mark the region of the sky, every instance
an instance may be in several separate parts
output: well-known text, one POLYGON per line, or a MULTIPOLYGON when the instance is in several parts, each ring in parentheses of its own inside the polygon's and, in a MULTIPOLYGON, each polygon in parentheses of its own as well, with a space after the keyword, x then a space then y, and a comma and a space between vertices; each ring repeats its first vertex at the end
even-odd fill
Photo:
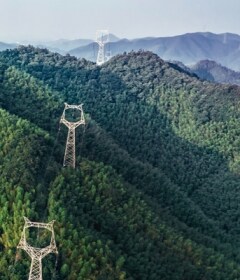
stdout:
POLYGON ((7 42, 40 41, 63 39, 94 38, 97 30, 102 29, 107 29, 112 33, 121 38, 155 37, 172 36, 192 32, 204 32, 209 31, 215 33, 221 33, 228 32, 240 34, 240 0, 0 0, 0 41, 7 42))

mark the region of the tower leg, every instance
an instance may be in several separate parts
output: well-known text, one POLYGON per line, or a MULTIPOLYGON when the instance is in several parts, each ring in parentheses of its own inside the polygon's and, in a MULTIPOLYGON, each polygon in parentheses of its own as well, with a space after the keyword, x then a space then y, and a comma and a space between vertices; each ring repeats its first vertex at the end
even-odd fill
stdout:
POLYGON ((74 168, 75 168, 75 128, 69 128, 68 130, 68 134, 66 146, 65 150, 64 161, 63 166, 70 166, 74 168))
POLYGON ((32 259, 30 271, 29 278, 27 279, 32 280, 42 280, 42 263, 41 259, 33 257, 32 259))

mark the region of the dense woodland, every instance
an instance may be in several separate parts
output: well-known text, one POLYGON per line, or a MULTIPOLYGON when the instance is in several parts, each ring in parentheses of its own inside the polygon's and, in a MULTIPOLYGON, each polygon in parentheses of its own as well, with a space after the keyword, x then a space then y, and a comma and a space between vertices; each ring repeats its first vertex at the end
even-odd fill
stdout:
POLYGON ((100 67, 83 59, 51 53, 47 50, 30 47, 21 47, 0 53, 0 230, 0 280, 23 280, 28 278, 30 259, 25 252, 16 249, 24 224, 23 215, 32 220, 45 222, 55 220, 55 231, 59 255, 48 255, 43 262, 43 279, 96 280, 166 280, 184 279, 193 280, 228 280, 240 279, 240 206, 240 136, 239 117, 240 88, 236 86, 215 84, 201 80, 170 63, 166 63, 153 53, 140 51, 116 56, 100 67), (77 165, 75 170, 62 167, 67 129, 58 124, 64 107, 64 102, 71 104, 82 104, 86 115, 86 125, 77 129, 76 142, 77 165))

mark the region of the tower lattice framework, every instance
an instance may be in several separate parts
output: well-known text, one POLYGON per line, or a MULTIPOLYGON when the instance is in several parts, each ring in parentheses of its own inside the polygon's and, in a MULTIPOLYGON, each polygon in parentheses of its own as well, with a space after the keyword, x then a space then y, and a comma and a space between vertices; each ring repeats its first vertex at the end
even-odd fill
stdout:
POLYGON ((68 133, 65 151, 64 158, 63 166, 69 166, 73 168, 75 168, 76 159, 75 150, 75 130, 78 126, 83 125, 85 124, 85 120, 83 111, 82 104, 78 105, 70 105, 64 102, 65 106, 63 113, 61 117, 60 122, 61 123, 68 127, 68 133), (79 120, 75 122, 71 122, 66 119, 65 114, 66 110, 69 110, 67 109, 72 109, 79 110, 81 115, 79 120))
POLYGON ((109 34, 108 30, 98 30, 96 33, 96 43, 98 44, 99 48, 98 50, 97 61, 96 60, 97 65, 101 65, 106 61, 105 50, 105 44, 109 42, 109 34))
POLYGON ((54 221, 52 221, 48 223, 43 223, 33 222, 28 219, 29 218, 24 217, 25 223, 24 227, 19 244, 18 244, 17 248, 25 250, 27 252, 31 259, 31 264, 29 276, 28 280, 42 280, 42 259, 49 254, 52 253, 58 254, 55 239, 54 231, 53 227, 54 221), (33 227, 46 229, 50 231, 52 235, 51 236, 50 244, 47 247, 43 248, 32 247, 32 246, 28 244, 26 237, 26 229, 31 228, 29 227, 33 227))

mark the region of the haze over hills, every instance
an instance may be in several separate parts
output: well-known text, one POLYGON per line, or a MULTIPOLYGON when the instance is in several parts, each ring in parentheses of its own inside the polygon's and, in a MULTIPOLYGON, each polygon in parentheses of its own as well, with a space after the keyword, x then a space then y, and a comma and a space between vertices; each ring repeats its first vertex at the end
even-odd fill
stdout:
MULTIPOLYGON (((226 33, 220 34, 216 34, 208 32, 196 32, 170 37, 156 37, 142 38, 130 40, 126 39, 121 39, 110 33, 110 43, 106 45, 106 50, 112 54, 112 56, 126 52, 142 50, 147 50, 157 54, 162 58, 166 60, 173 60, 180 61, 188 66, 194 64, 195 64, 201 60, 212 60, 224 66, 239 72, 240 66, 240 36, 236 34, 226 33)), ((79 58, 84 58, 92 61, 96 61, 98 45, 90 39, 86 39, 68 40, 63 39, 59 40, 46 42, 25 42, 25 44, 30 44, 41 47, 46 47, 52 51, 64 54, 69 53, 79 58)), ((1 50, 15 47, 15 45, 0 45, 1 50)))
MULTIPOLYGON (((65 54, 69 52, 71 50, 76 48, 81 47, 94 43, 94 40, 90 39, 76 39, 72 40, 66 39, 58 39, 60 40, 48 41, 38 41, 34 42, 28 41, 23 41, 22 44, 25 45, 32 45, 36 47, 44 48, 48 48, 50 51, 57 52, 61 54, 65 54)), ((110 33, 109 36, 109 41, 114 42, 119 40, 119 38, 115 36, 116 35, 110 33)))
MULTIPOLYGON (((240 70, 240 36, 235 34, 226 33, 222 34, 214 34, 209 32, 203 33, 198 32, 196 33, 190 33, 182 35, 170 37, 150 38, 141 38, 132 40, 124 39, 111 43, 106 46, 112 53, 114 55, 125 52, 136 51, 142 49, 151 51, 157 54, 162 58, 166 60, 177 60, 189 65, 205 59, 213 60, 229 68, 236 70, 240 70)), ((78 57, 82 57, 94 61, 96 60, 96 53, 94 45, 90 44, 87 46, 83 46, 69 51, 69 53, 78 57)))
POLYGON ((56 219, 56 237, 60 255, 55 271, 53 255, 45 259, 43 272, 45 279, 51 279, 54 272, 57 279, 101 279, 142 280, 149 279, 234 280, 240 278, 239 251, 240 214, 239 203, 240 168, 239 119, 240 87, 216 84, 201 80, 194 75, 173 64, 165 62, 153 53, 140 51, 116 56, 100 67, 92 62, 52 53, 45 49, 29 47, 20 47, 0 53, 0 192, 1 196, 0 227, 0 279, 24 280, 30 266, 25 254, 19 253, 15 259, 15 252, 23 222, 23 214, 31 219, 44 221, 56 219), (61 168, 67 132, 64 128, 57 130, 64 102, 71 104, 84 103, 84 110, 88 116, 85 130, 78 129, 76 137, 77 169, 61 168))
POLYGON ((41 42, 33 44, 34 46, 45 47, 46 47, 50 50, 58 52, 63 54, 77 47, 79 47, 87 45, 93 42, 93 40, 89 39, 80 39, 72 40, 62 39, 58 39, 60 40, 45 42, 41 42))

